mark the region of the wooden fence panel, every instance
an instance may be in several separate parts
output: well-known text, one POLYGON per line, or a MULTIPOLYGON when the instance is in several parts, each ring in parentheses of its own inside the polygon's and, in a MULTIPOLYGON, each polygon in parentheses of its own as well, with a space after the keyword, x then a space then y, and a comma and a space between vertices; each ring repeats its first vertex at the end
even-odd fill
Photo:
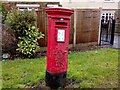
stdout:
POLYGON ((69 44, 73 44, 74 34, 74 13, 71 17, 70 26, 70 36, 69 39, 70 37, 69 44))
POLYGON ((47 26, 48 28, 47 23, 47 15, 45 11, 45 9, 42 9, 38 11, 37 14, 37 25, 39 29, 39 31, 43 33, 45 35, 44 38, 39 40, 39 45, 42 47, 46 47, 47 45, 47 26))
POLYGON ((98 40, 99 25, 100 16, 100 12, 98 8, 98 10, 90 9, 84 9, 86 10, 78 9, 80 10, 76 10, 77 16, 76 17, 77 21, 76 32, 76 44, 83 43, 93 42, 97 42, 98 40))
MULTIPOLYGON (((47 15, 45 11, 45 9, 42 9, 38 11, 37 14, 37 25, 39 29, 39 31, 43 33, 45 35, 44 38, 39 40, 39 45, 42 47, 47 47, 48 31, 48 19, 47 15)), ((70 38, 69 44, 73 44, 73 40, 74 36, 73 38, 74 30, 74 15, 71 16, 70 30, 70 35, 69 40, 70 38)))

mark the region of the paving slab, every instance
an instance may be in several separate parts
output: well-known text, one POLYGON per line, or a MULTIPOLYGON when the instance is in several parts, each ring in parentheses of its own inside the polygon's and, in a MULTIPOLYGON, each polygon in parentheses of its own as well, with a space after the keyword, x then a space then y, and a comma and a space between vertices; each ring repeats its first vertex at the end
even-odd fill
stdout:
POLYGON ((112 47, 118 49, 120 49, 120 35, 115 35, 114 39, 114 43, 112 47))

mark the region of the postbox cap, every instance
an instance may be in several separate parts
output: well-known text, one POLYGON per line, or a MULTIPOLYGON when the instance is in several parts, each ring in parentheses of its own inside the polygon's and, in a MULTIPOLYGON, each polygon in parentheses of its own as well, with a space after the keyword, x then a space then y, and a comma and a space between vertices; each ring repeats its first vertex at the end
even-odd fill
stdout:
POLYGON ((62 7, 53 8, 55 7, 51 8, 47 8, 45 10, 47 11, 45 12, 49 14, 47 15, 60 15, 69 16, 73 14, 74 12, 74 10, 62 7))
POLYGON ((73 10, 71 8, 67 7, 47 7, 50 8, 55 8, 66 9, 73 10))

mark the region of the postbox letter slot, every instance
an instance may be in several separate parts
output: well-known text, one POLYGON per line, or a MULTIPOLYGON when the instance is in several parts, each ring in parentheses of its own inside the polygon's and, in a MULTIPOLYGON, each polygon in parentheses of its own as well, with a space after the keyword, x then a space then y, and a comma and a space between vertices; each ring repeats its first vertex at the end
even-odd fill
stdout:
POLYGON ((65 22, 56 22, 56 25, 62 25, 67 26, 67 23, 65 22))

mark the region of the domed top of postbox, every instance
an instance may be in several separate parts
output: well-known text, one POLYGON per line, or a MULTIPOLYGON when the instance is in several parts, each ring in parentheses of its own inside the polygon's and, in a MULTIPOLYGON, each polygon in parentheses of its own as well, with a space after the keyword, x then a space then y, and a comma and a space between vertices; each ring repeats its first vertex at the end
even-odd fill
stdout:
POLYGON ((46 8, 46 13, 49 15, 57 16, 55 15, 64 16, 69 16, 73 14, 75 12, 71 9, 63 8, 46 8))

